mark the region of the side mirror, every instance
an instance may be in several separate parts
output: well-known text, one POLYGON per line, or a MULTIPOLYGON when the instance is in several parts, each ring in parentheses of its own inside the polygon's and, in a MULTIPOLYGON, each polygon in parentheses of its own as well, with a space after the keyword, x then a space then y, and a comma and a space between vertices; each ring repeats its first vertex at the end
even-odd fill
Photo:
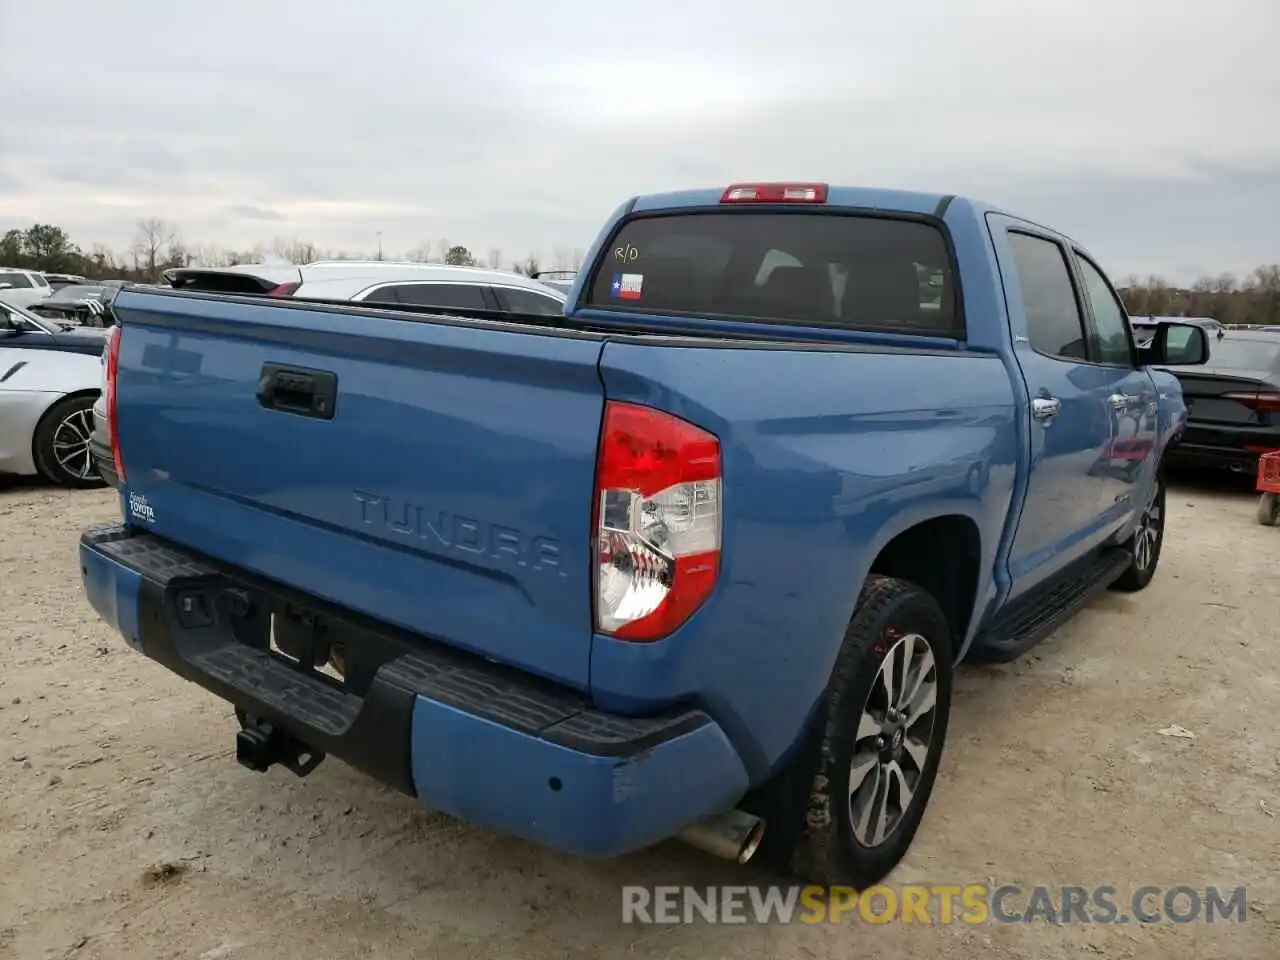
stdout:
POLYGON ((1140 350, 1142 362, 1146 365, 1201 365, 1207 362, 1209 355, 1208 337, 1204 328, 1196 324, 1161 321, 1149 344, 1140 350))

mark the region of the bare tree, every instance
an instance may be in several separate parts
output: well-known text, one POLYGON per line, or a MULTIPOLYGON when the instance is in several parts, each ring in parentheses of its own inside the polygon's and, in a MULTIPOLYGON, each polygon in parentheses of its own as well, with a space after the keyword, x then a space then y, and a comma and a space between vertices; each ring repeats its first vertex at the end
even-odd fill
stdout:
POLYGON ((433 262, 437 262, 444 263, 448 252, 451 248, 450 241, 446 238, 442 237, 437 242, 437 256, 433 262))
POLYGON ((308 263, 322 258, 315 244, 309 241, 301 241, 295 237, 293 238, 275 238, 270 247, 270 253, 286 260, 290 263, 297 265, 308 263))
POLYGON ((430 242, 424 242, 418 247, 411 250, 406 254, 406 259, 412 262, 423 263, 427 263, 431 262, 432 256, 432 250, 430 242))
POLYGON ((133 248, 135 266, 139 269, 145 269, 148 279, 153 281, 157 279, 157 268, 167 252, 170 245, 177 240, 176 231, 166 222, 158 218, 146 218, 138 222, 136 238, 133 248))

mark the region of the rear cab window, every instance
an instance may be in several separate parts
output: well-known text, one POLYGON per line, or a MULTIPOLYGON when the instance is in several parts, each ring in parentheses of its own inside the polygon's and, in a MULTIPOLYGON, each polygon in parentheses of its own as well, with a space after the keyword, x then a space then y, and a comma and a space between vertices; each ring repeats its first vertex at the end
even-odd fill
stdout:
POLYGON ((615 235, 593 277, 585 305, 648 314, 657 313, 962 338, 964 331, 949 247, 941 229, 931 222, 897 217, 826 212, 688 212, 639 216, 625 223, 615 235))

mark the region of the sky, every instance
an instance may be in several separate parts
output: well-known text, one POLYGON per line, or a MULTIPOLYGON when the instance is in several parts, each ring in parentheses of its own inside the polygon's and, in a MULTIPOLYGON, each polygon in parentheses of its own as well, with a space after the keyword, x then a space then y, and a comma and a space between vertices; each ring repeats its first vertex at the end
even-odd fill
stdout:
POLYGON ((1114 276, 1157 274, 1178 281, 1280 261, 1280 19, 1273 0, 898 0, 894 4, 861 0, 558 0, 554 3, 436 0, 161 2, 157 0, 0 0, 0 231, 44 221, 64 227, 81 246, 129 247, 139 219, 157 217, 177 226, 187 244, 247 248, 282 238, 370 254, 381 240, 388 258, 445 238, 482 256, 499 248, 505 261, 588 247, 606 214, 633 194, 755 180, 800 180, 969 194, 1054 227, 1086 245, 1114 276))

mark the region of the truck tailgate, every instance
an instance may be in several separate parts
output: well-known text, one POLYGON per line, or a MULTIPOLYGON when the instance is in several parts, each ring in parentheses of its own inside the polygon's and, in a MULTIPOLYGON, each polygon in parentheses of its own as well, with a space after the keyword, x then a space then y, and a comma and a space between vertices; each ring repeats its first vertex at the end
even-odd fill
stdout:
POLYGON ((582 688, 587 687, 591 634, 590 533, 596 449, 604 401, 598 365, 603 341, 588 335, 476 322, 394 318, 377 312, 125 290, 113 304, 122 326, 117 386, 119 434, 126 472, 127 520, 201 553, 381 620, 582 688))

